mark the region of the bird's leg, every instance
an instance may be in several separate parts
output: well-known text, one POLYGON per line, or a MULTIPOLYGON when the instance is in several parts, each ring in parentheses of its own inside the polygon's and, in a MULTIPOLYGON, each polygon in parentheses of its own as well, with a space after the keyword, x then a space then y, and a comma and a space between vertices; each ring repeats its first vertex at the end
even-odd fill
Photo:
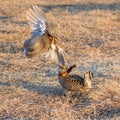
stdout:
POLYGON ((68 92, 64 89, 63 88, 61 95, 65 97, 66 96, 66 92, 68 92))
POLYGON ((73 92, 69 91, 66 90, 65 92, 66 96, 65 94, 67 103, 71 103, 72 102, 71 97, 72 99, 72 93, 73 92))

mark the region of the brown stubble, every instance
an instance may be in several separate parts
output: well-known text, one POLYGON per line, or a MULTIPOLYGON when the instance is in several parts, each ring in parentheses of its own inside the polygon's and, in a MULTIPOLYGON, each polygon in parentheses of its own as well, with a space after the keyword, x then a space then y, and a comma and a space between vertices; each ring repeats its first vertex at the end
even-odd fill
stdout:
POLYGON ((120 109, 120 77, 119 73, 120 69, 120 54, 119 50, 120 40, 120 34, 119 30, 120 22, 119 1, 115 0, 110 0, 108 1, 102 0, 98 2, 98 0, 88 0, 60 1, 56 0, 48 2, 47 1, 29 0, 7 1, 0 0, 0 70, 0 119, 4 119, 8 118, 15 119, 40 119, 44 120, 49 119, 53 119, 62 120, 60 119, 72 120, 77 118, 82 119, 108 119, 110 118, 115 119, 119 119, 120 109), (24 58, 22 52, 23 42, 31 36, 31 31, 27 23, 27 20, 25 16, 26 10, 33 4, 37 4, 40 6, 42 6, 45 11, 48 22, 49 29, 50 33, 58 37, 60 45, 68 54, 70 63, 73 64, 75 63, 78 67, 71 72, 83 76, 84 70, 90 70, 94 73, 93 86, 91 92, 80 95, 75 96, 72 98, 72 102, 68 102, 66 97, 61 95, 62 89, 58 81, 57 75, 58 73, 58 66, 54 64, 49 63, 45 58, 37 56, 33 58, 29 59, 24 58), (67 1, 67 7, 65 6, 67 1))

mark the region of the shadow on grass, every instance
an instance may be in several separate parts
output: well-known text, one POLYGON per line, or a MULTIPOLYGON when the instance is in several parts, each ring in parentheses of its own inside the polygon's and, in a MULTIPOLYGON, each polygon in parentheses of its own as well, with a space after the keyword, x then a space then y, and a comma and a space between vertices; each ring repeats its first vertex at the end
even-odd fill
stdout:
POLYGON ((120 108, 112 108, 110 109, 102 109, 100 110, 98 115, 97 118, 98 119, 107 119, 105 118, 110 119, 116 117, 118 117, 119 116, 120 118, 120 108))
POLYGON ((9 82, 0 82, 0 86, 11 86, 9 82))
MULTIPOLYGON (((48 95, 56 95, 61 96, 63 91, 63 89, 61 87, 57 86, 50 86, 38 85, 28 82, 24 81, 20 81, 20 83, 16 83, 16 85, 15 86, 24 88, 28 90, 33 91, 39 94, 48 95)), ((1 82, 0 80, 0 86, 4 86, 8 87, 13 86, 11 83, 7 82, 1 82)))
POLYGON ((62 95, 63 90, 62 89, 61 87, 55 86, 50 86, 38 85, 26 82, 22 82, 24 83, 21 85, 17 85, 31 91, 38 92, 36 93, 47 95, 62 95))
POLYGON ((39 5, 44 8, 46 12, 50 11, 50 10, 54 9, 58 8, 56 9, 61 8, 59 9, 64 10, 69 9, 67 10, 71 13, 80 13, 78 12, 83 11, 98 10, 115 10, 113 11, 118 10, 120 10, 120 3, 106 4, 99 4, 92 3, 88 4, 70 4, 56 5, 39 5))
POLYGON ((27 84, 23 86, 25 88, 29 90, 35 91, 36 92, 40 94, 50 95, 53 94, 57 95, 61 95, 62 91, 62 88, 54 86, 48 86, 36 85, 28 83, 27 84))
POLYGON ((0 42, 0 52, 5 53, 9 53, 14 54, 20 52, 24 51, 21 49, 23 48, 20 48, 16 47, 14 43, 12 42, 0 42))

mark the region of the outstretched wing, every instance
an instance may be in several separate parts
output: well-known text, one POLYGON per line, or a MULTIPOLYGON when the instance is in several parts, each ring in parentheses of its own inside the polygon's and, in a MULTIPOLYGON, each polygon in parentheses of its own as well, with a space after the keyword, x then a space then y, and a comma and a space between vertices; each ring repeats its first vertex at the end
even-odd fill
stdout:
POLYGON ((58 60, 58 52, 57 48, 55 44, 51 43, 50 49, 49 47, 47 54, 46 53, 46 57, 47 59, 53 61, 51 62, 56 62, 57 64, 58 60))
POLYGON ((59 65, 65 65, 69 66, 68 63, 67 59, 66 58, 67 54, 62 48, 58 46, 58 53, 59 53, 58 57, 58 61, 59 65))
POLYGON ((30 22, 28 22, 32 30, 33 34, 34 36, 34 34, 38 34, 43 35, 45 33, 46 27, 46 19, 44 15, 42 10, 41 9, 41 8, 36 5, 33 5, 32 8, 30 8, 27 12, 27 16, 26 16, 29 21, 30 22))
POLYGON ((60 65, 67 65, 68 67, 68 63, 66 59, 66 52, 59 46, 52 43, 46 55, 46 58, 50 59, 50 60, 55 62, 59 64, 60 65))

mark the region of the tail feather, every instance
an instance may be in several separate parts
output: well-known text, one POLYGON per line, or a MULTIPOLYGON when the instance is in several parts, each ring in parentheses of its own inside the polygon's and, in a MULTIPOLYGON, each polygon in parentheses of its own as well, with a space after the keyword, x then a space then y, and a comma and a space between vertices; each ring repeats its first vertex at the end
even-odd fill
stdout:
POLYGON ((37 34, 43 35, 45 33, 46 29, 46 19, 42 11, 38 6, 34 5, 33 7, 32 5, 32 9, 31 7, 27 12, 27 16, 26 16, 29 22, 28 22, 33 32, 33 34, 39 33, 37 34))

